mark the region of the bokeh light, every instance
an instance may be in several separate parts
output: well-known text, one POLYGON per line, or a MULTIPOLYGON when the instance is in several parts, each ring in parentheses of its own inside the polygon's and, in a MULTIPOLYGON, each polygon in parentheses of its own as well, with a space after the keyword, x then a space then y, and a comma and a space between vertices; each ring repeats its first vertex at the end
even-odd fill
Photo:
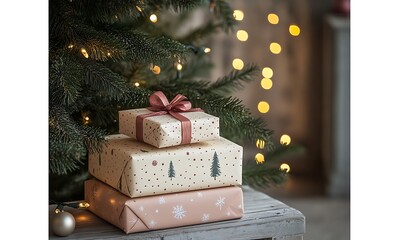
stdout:
POLYGON ((279 18, 277 14, 271 13, 269 13, 267 18, 268 18, 269 23, 274 24, 278 24, 279 22, 279 18))
POLYGON ((248 33, 244 30, 238 30, 237 32, 237 36, 238 40, 243 41, 247 41, 248 37, 248 33))
POLYGON ((258 104, 258 111, 261 113, 266 113, 268 112, 270 108, 269 104, 265 101, 260 101, 258 104))
POLYGON ((266 90, 268 90, 272 88, 273 83, 271 79, 267 78, 263 78, 261 81, 261 87, 266 90))
POLYGON ((244 66, 244 63, 241 59, 237 58, 233 60, 232 65, 234 69, 238 70, 242 70, 244 66))
POLYGON ((279 54, 281 51, 281 45, 279 43, 273 42, 272 44, 271 42, 269 49, 270 47, 270 51, 274 54, 279 54))

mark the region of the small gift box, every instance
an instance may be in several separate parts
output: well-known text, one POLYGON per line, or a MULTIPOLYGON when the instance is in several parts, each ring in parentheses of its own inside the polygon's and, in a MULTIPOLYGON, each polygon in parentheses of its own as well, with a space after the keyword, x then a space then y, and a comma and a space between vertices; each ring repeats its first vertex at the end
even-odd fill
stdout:
POLYGON ((145 143, 139 142, 134 139, 122 134, 111 135, 106 138, 107 143, 104 147, 101 153, 89 153, 88 168, 90 174, 130 197, 136 197, 170 193, 209 188, 237 185, 242 185, 242 166, 243 148, 240 146, 226 139, 221 137, 217 139, 205 142, 159 149, 145 143))
POLYGON ((137 198, 130 198, 124 195, 107 185, 95 179, 85 181, 85 201, 90 204, 89 210, 99 217, 121 229, 126 233, 142 232, 146 231, 184 226, 240 218, 243 216, 243 193, 241 187, 237 186, 216 188, 212 189, 185 192, 176 194, 169 194, 137 198))
POLYGON ((146 108, 125 110, 119 111, 119 133, 126 135, 159 148, 174 146, 191 143, 202 142, 219 138, 219 118, 208 114, 197 108, 192 108, 190 101, 183 101, 187 98, 182 95, 177 95, 170 103, 162 92, 158 91, 150 96, 150 103, 151 107, 146 108))

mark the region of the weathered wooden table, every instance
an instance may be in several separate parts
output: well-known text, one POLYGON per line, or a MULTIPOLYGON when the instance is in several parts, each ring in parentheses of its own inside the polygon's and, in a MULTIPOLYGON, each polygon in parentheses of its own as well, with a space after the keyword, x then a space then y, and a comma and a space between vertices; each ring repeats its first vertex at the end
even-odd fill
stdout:
MULTIPOLYGON (((218 240, 254 239, 293 240, 302 239, 305 232, 305 217, 301 212, 288 206, 281 202, 251 188, 247 186, 243 186, 244 194, 244 205, 245 211, 244 215, 241 219, 224 221, 197 225, 138 233, 126 234, 121 230, 96 216, 89 211, 82 209, 77 209, 66 207, 65 210, 73 214, 76 220, 76 227, 74 232, 70 235, 66 237, 58 237, 49 232, 49 239, 126 239, 135 240, 139 239, 144 240, 166 240, 170 239, 181 240, 190 239, 194 240, 201 239, 220 239, 218 240)), ((55 209, 56 205, 49 205, 49 213, 55 209)))

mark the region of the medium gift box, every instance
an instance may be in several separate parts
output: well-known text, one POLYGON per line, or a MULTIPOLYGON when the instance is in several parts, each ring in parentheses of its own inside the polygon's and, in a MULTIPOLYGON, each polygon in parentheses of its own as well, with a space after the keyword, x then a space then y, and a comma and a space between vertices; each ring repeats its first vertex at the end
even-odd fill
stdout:
POLYGON ((99 217, 121 229, 127 234, 129 233, 140 232, 184 226, 241 218, 243 215, 243 193, 241 187, 237 186, 217 188, 186 192, 136 198, 130 198, 107 185, 95 179, 90 179, 85 182, 85 201, 90 204, 89 210, 99 217))
POLYGON ((163 93, 159 91, 150 96, 150 107, 146 108, 123 110, 119 111, 119 133, 124 134, 131 137, 159 148, 175 146, 185 144, 201 142, 215 139, 219 137, 219 118, 208 114, 197 108, 192 108, 190 101, 183 101, 187 98, 179 93, 170 103, 163 93))
POLYGON ((205 142, 159 149, 147 144, 140 142, 123 134, 107 135, 105 145, 100 153, 89 153, 88 161, 90 174, 130 197, 137 197, 170 193, 209 188, 237 185, 242 185, 242 164, 243 148, 240 146, 226 139, 221 137, 217 139, 205 142))

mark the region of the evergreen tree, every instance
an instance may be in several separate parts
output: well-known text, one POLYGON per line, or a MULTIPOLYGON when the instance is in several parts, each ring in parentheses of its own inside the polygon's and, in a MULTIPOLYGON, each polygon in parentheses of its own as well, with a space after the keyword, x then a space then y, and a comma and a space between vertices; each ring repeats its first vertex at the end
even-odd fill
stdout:
POLYGON ((172 161, 170 161, 170 163, 168 173, 168 177, 172 178, 171 179, 171 181, 174 176, 175 178, 175 172, 172 161))
MULTIPOLYGON (((87 153, 101 150, 106 135, 118 132, 118 110, 147 107, 150 94, 157 90, 163 91, 170 99, 179 93, 188 97, 194 107, 199 107, 209 114, 220 117, 220 135, 239 144, 258 139, 265 141, 265 149, 268 154, 277 148, 271 138, 273 133, 261 118, 255 118, 239 99, 230 96, 231 91, 241 88, 244 83, 254 80, 259 67, 250 63, 241 70, 235 70, 213 82, 209 80, 209 71, 213 66, 209 58, 207 45, 211 34, 220 31, 231 32, 236 24, 230 4, 223 0, 183 0, 179 1, 163 0, 51 0, 49 4, 49 161, 51 198, 56 199, 68 200, 68 197, 82 199, 83 182, 88 177, 87 166, 87 153), (204 10, 207 17, 203 21, 196 29, 180 35, 177 30, 184 26, 196 10, 204 10), (64 191, 73 196, 67 196, 60 191, 64 191)), ((284 176, 278 168, 269 174, 284 176)))
POLYGON ((220 176, 221 173, 220 168, 218 156, 216 152, 215 152, 213 157, 212 164, 210 168, 211 173, 210 176, 215 178, 214 179, 215 181, 217 176, 220 176))

